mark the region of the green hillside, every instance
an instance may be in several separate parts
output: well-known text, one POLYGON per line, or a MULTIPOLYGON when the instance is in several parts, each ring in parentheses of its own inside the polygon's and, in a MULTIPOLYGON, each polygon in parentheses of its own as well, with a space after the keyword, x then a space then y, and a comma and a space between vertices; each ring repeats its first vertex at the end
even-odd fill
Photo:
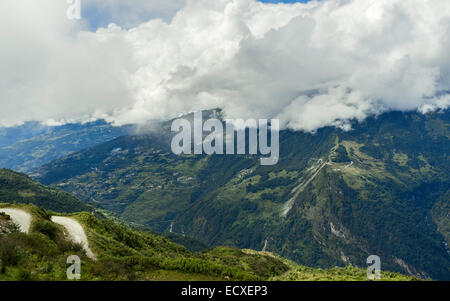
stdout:
POLYGON ((12 203, 31 204, 58 212, 68 212, 91 211, 92 208, 68 193, 58 189, 42 185, 23 174, 9 170, 4 169, 0 169, 0 203, 12 203))
MULTIPOLYGON (((82 280, 214 280, 366 280, 365 270, 352 268, 325 270, 315 270, 300 266, 271 254, 225 247, 218 247, 204 252, 191 252, 163 237, 146 232, 136 231, 108 220, 100 220, 87 213, 78 213, 70 215, 81 223, 87 233, 90 247, 97 256, 97 260, 92 260, 86 256, 81 246, 70 242, 64 235, 62 227, 51 222, 50 217, 54 213, 40 209, 32 205, 18 205, 13 207, 28 211, 33 216, 30 234, 19 233, 11 224, 9 216, 0 213, 0 229, 5 231, 0 231, 0 280, 66 280, 67 256, 78 255, 82 260, 82 280)), ((415 280, 413 278, 385 271, 382 280, 396 281, 415 280)))
POLYGON ((363 267, 367 256, 374 254, 380 256, 386 269, 426 278, 450 280, 449 224, 448 220, 450 179, 449 140, 450 111, 428 114, 392 112, 368 119, 361 123, 354 122, 352 131, 345 132, 334 128, 323 128, 313 134, 289 131, 280 132, 280 160, 276 166, 260 166, 258 156, 174 156, 168 147, 167 134, 164 130, 140 136, 125 136, 53 162, 39 169, 39 180, 46 184, 54 184, 87 202, 115 213, 128 221, 147 226, 158 232, 174 232, 202 240, 211 247, 221 245, 271 251, 305 266, 327 268, 350 265, 363 267))

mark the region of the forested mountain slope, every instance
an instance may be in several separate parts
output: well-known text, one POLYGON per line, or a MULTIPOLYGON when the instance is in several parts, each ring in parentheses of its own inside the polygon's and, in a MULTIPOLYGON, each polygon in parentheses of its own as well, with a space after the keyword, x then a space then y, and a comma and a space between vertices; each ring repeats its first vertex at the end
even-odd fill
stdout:
POLYGON ((330 267, 349 265, 364 267, 366 258, 373 254, 381 257, 384 268, 426 278, 450 279, 449 228, 449 186, 450 112, 428 114, 391 112, 353 124, 353 130, 345 132, 335 128, 323 128, 312 134, 285 130, 280 133, 280 160, 276 166, 260 166, 258 156, 176 156, 171 153, 167 133, 162 130, 144 135, 125 136, 53 162, 39 169, 37 179, 46 184, 54 184, 96 206, 110 210, 130 221, 148 226, 157 231, 172 231, 201 239, 211 246, 224 245, 271 251, 308 266, 330 267))
POLYGON ((34 205, 58 212, 72 212, 91 211, 93 208, 70 194, 64 191, 43 185, 35 181, 26 175, 10 170, 0 169, 0 203, 34 204, 34 205))

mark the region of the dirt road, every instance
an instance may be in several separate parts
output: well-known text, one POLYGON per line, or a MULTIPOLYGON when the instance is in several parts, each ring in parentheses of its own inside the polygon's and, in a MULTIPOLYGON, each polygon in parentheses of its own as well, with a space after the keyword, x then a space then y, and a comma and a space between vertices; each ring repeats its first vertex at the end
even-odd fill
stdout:
POLYGON ((27 212, 25 210, 8 208, 0 208, 0 212, 2 212, 10 216, 12 221, 15 223, 20 226, 21 231, 25 233, 29 233, 29 231, 31 223, 31 215, 27 212))
POLYGON ((77 243, 81 244, 86 252, 87 256, 95 260, 96 258, 95 254, 90 250, 88 240, 84 230, 82 226, 77 221, 72 218, 57 216, 52 216, 51 221, 61 225, 67 230, 67 234, 71 240, 77 243))

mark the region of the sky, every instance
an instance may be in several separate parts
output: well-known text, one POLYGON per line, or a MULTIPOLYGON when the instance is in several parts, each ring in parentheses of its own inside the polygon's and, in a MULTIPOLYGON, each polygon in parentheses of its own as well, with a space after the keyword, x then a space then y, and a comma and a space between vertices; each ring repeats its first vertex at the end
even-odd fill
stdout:
POLYGON ((450 94, 439 92, 450 90, 450 0, 327 0, 302 3, 264 3, 254 0, 107 0, 81 0, 82 20, 69 20, 66 14, 68 3, 58 0, 1 0, 0 7, 0 125, 10 126, 33 120, 49 124, 90 121, 101 118, 118 125, 168 119, 193 111, 221 107, 227 118, 278 118, 283 127, 310 132, 329 125, 349 130, 349 120, 363 120, 369 116, 392 110, 417 110, 424 112, 449 108, 450 94))
MULTIPOLYGON (((168 20, 173 17, 180 8, 186 4, 186 0, 170 0, 166 1, 162 0, 129 0, 125 1, 115 0, 103 0, 99 1, 95 0, 83 0, 83 17, 87 20, 90 30, 95 30, 100 27, 106 27, 110 22, 121 23, 121 26, 129 28, 137 25, 153 17, 159 17, 168 20), (141 4, 145 2, 145 6, 141 4)), ((294 3, 305 3, 312 0, 259 0, 260 2, 272 4, 283 3, 293 4, 294 3)))
POLYGON ((279 0, 260 0, 260 2, 267 3, 305 3, 309 1, 310 0, 283 0, 285 1, 279 0))

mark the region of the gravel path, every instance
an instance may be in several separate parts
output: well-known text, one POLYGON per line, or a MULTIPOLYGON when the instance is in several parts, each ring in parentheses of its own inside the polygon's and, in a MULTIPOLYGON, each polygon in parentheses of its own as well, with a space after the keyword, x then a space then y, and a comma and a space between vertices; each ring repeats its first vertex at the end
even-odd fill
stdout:
POLYGON ((29 233, 29 231, 31 223, 31 215, 27 212, 23 210, 19 209, 1 208, 0 207, 0 212, 2 212, 10 216, 13 222, 20 226, 21 231, 25 233, 29 233))
POLYGON ((66 229, 68 233, 67 233, 71 240, 77 243, 81 244, 86 252, 87 256, 95 260, 97 258, 91 250, 90 250, 88 242, 87 237, 83 228, 77 221, 71 218, 58 216, 52 216, 51 220, 55 223, 62 225, 66 229))

